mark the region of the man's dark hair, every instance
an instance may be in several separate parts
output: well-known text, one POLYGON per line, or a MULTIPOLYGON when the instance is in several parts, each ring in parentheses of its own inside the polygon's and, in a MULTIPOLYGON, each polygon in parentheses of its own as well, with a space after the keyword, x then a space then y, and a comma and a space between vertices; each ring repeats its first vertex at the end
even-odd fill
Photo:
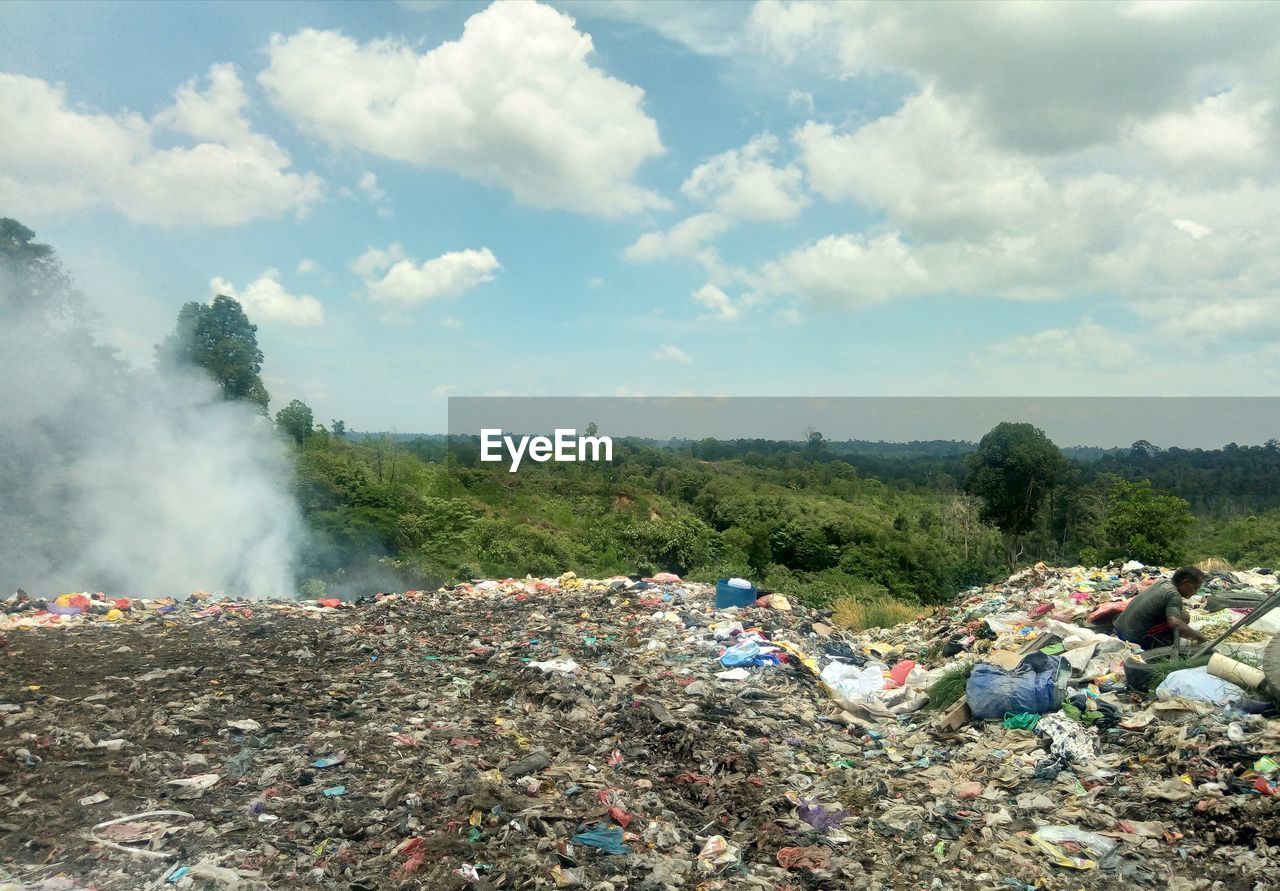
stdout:
POLYGON ((1203 584, 1205 580, 1205 574, 1199 569, 1193 566, 1186 566, 1175 571, 1172 577, 1172 582, 1175 587, 1179 587, 1185 582, 1190 581, 1194 581, 1198 586, 1203 584))

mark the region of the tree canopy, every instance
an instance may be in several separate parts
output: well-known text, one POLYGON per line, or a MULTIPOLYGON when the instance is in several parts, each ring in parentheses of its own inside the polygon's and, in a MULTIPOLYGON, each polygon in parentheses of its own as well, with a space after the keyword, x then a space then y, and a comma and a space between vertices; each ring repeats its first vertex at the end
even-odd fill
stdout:
POLYGON ((1151 565, 1172 565, 1180 563, 1186 558, 1185 548, 1187 536, 1196 521, 1186 500, 1172 494, 1156 492, 1149 481, 1133 483, 1121 480, 1113 485, 1110 495, 1110 508, 1101 528, 1107 542, 1106 558, 1111 559, 1135 559, 1151 565))
POLYGON ((244 400, 256 404, 265 415, 269 401, 269 395, 260 375, 263 359, 256 337, 257 326, 251 323, 238 301, 219 294, 209 305, 191 301, 181 308, 174 330, 156 350, 159 363, 187 364, 202 368, 211 376, 226 400, 244 400))
POLYGON ((307 436, 311 433, 313 424, 313 414, 311 408, 298 399, 294 399, 288 405, 277 412, 275 418, 276 423, 281 432, 293 438, 296 443, 300 445, 304 443, 307 436))
POLYGON ((981 519, 1001 530, 1005 538, 1006 554, 1011 570, 1016 564, 1018 539, 1032 529, 1045 498, 1068 466, 1060 449, 1039 429, 1028 423, 1001 422, 979 441, 978 450, 966 458, 967 472, 964 483, 965 492, 981 500, 981 519))

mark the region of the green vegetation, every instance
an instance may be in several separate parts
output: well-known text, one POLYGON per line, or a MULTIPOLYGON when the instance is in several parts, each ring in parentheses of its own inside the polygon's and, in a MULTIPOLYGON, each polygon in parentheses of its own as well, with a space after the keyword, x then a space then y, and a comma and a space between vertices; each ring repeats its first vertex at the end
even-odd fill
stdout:
POLYGON ((955 492, 906 491, 861 478, 843 461, 817 461, 798 445, 790 452, 713 461, 696 459, 690 452, 624 440, 616 443, 613 464, 527 464, 514 476, 503 466, 478 462, 475 442, 461 442, 448 452, 442 443, 419 439, 402 445, 385 436, 346 441, 320 432, 298 448, 297 498, 315 534, 303 576, 332 578, 331 591, 366 582, 370 569, 390 570, 405 584, 435 584, 473 577, 558 573, 567 569, 587 574, 646 574, 667 569, 701 581, 739 574, 817 604, 850 597, 895 622, 914 616, 915 610, 892 611, 902 603, 936 602, 999 571, 999 537, 976 522, 976 507, 955 492))
POLYGON ((973 669, 973 663, 966 661, 961 661, 942 674, 929 688, 927 692, 929 707, 936 710, 947 709, 965 695, 968 679, 973 669))
POLYGON ((1172 673, 1179 670, 1202 667, 1208 665, 1211 656, 1195 657, 1187 656, 1160 660, 1150 663, 1150 672, 1147 683, 1147 689, 1153 694, 1160 684, 1172 673))
POLYGON ((1195 552, 1207 555, 1216 555, 1237 566, 1280 566, 1280 508, 1256 515, 1248 515, 1216 524, 1210 524, 1195 541, 1193 547, 1195 552))
POLYGON ((1015 569, 1022 552, 1018 541, 1033 529, 1036 518, 1067 466, 1065 457, 1040 429, 1026 423, 1001 422, 981 439, 977 451, 966 458, 968 470, 964 483, 965 491, 981 500, 981 520, 999 528, 1003 535, 1007 563, 1010 571, 1015 569))
POLYGON ((1108 544, 1104 553, 1105 559, 1135 559, 1152 565, 1173 565, 1185 561, 1186 555, 1184 546, 1188 533, 1195 524, 1195 518, 1185 500, 1174 495, 1155 493, 1149 481, 1132 483, 1121 480, 1114 484, 1110 493, 1110 510, 1102 525, 1102 532, 1108 544))
POLYGON ((275 418, 276 424, 281 432, 291 437, 297 445, 302 445, 313 428, 313 412, 304 402, 294 399, 284 408, 277 412, 275 418))
POLYGON ((1280 511, 1240 518, 1192 515, 1184 499, 1143 482, 1088 475, 1084 466, 1061 457, 1041 435, 1032 436, 1031 461, 1018 464, 1026 450, 1011 446, 1018 488, 1033 491, 1031 508, 999 487, 998 462, 974 460, 984 480, 969 491, 1006 500, 1007 532, 982 522, 987 499, 959 491, 956 477, 930 471, 913 480, 905 476, 913 461, 936 462, 934 453, 899 458, 901 479, 892 485, 859 472, 851 455, 822 443, 617 442, 613 464, 526 464, 514 476, 502 465, 480 463, 477 442, 421 438, 398 441, 388 436, 331 436, 319 425, 298 448, 298 498, 314 532, 302 576, 328 579, 336 592, 369 585, 429 585, 475 577, 557 573, 567 568, 585 574, 644 574, 667 569, 700 581, 738 574, 812 604, 841 604, 846 624, 867 628, 909 619, 917 606, 947 601, 958 590, 1006 573, 1011 531, 1020 563, 1094 564, 1131 558, 1165 566, 1218 554, 1241 566, 1280 563, 1280 511))
POLYGON ((840 626, 849 630, 858 631, 876 628, 888 628, 920 618, 923 614, 923 610, 890 598, 886 595, 863 599, 850 595, 838 598, 831 604, 832 618, 840 626))
POLYGON ((165 367, 188 365, 204 369, 219 387, 227 400, 244 400, 257 404, 265 415, 269 401, 269 395, 260 376, 263 358, 256 339, 257 327, 250 322, 239 303, 232 298, 218 294, 210 304, 190 302, 181 307, 174 331, 156 349, 158 365, 165 367))

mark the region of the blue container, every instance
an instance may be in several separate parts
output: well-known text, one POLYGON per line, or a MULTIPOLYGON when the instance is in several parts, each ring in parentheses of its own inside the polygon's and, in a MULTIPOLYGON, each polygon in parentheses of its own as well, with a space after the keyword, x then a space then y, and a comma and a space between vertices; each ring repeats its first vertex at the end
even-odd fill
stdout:
POLYGON ((746 607, 754 605, 758 595, 755 585, 745 589, 731 586, 728 579, 718 579, 716 586, 716 594, 715 605, 716 609, 724 609, 732 607, 746 607))

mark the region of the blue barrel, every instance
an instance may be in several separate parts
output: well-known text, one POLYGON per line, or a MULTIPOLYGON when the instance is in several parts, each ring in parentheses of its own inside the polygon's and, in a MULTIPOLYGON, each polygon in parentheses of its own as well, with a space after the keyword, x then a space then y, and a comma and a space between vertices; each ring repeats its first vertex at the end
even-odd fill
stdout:
POLYGON ((719 579, 716 584, 716 594, 715 605, 716 609, 724 609, 732 607, 744 607, 753 606, 758 595, 755 585, 748 588, 740 588, 730 585, 728 579, 719 579))

